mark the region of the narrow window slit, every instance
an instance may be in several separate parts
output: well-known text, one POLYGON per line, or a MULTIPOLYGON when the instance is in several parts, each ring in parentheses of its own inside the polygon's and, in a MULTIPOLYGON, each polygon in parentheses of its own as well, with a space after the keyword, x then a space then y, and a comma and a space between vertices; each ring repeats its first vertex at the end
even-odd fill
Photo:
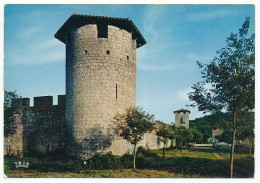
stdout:
POLYGON ((127 60, 129 60, 129 56, 127 56, 127 60))
POLYGON ((116 85, 116 100, 117 98, 117 83, 116 85))
POLYGON ((108 49, 106 53, 109 55, 110 55, 110 51, 108 49))
POLYGON ((85 50, 85 54, 88 55, 88 50, 85 50))

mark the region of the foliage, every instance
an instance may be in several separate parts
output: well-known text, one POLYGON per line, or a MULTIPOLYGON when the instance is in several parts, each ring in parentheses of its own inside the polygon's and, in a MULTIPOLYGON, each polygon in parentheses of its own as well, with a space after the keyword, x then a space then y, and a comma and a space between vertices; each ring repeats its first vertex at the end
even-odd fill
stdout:
MULTIPOLYGON (((199 118, 196 118, 192 123, 194 124, 193 128, 200 132, 203 136, 202 142, 205 143, 207 143, 207 141, 211 136, 212 138, 212 130, 221 127, 219 128, 223 128, 219 123, 220 119, 222 119, 228 117, 224 114, 226 113, 218 112, 216 113, 211 115, 207 115, 203 117, 199 118)), ((191 125, 190 126, 191 128, 191 125)))
POLYGON ((248 16, 239 31, 239 34, 232 33, 226 40, 226 46, 218 51, 217 52, 218 56, 213 59, 209 64, 204 64, 197 62, 202 71, 201 73, 203 81, 197 83, 192 86, 193 92, 188 93, 190 101, 195 101, 190 105, 194 107, 197 106, 200 111, 214 113, 218 111, 225 110, 232 113, 232 121, 231 125, 232 133, 232 141, 230 161, 230 177, 232 177, 233 169, 233 160, 235 136, 237 127, 236 120, 238 113, 244 113, 253 110, 255 106, 254 102, 255 98, 255 35, 247 36, 250 22, 250 18, 248 16))
POLYGON ((9 136, 9 135, 13 135, 16 131, 17 126, 16 123, 16 119, 15 115, 18 114, 22 106, 21 101, 18 99, 22 98, 15 92, 17 91, 4 91, 4 136, 5 138, 9 136))
POLYGON ((150 132, 154 129, 154 115, 151 115, 147 113, 140 108, 132 107, 126 109, 126 113, 120 114, 119 113, 114 117, 114 121, 113 121, 116 126, 115 128, 116 134, 122 137, 126 140, 132 144, 135 144, 142 140, 145 133, 150 132))
POLYGON ((173 137, 173 132, 172 128, 166 125, 160 125, 159 129, 157 130, 156 134, 160 139, 160 141, 162 141, 164 145, 163 146, 163 160, 165 156, 165 149, 167 145, 168 140, 172 137, 173 137))
POLYGON ((123 168, 122 166, 121 168, 120 158, 113 155, 111 154, 113 153, 109 153, 105 154, 97 154, 90 158, 85 161, 85 168, 90 169, 102 170, 105 169, 114 169, 123 168))
MULTIPOLYGON (((236 120, 237 131, 236 134, 236 139, 244 141, 244 140, 249 139, 251 145, 253 144, 254 138, 254 112, 245 112, 243 113, 237 113, 236 120)), ((229 144, 232 143, 232 126, 230 118, 231 118, 231 114, 226 114, 226 120, 223 120, 223 118, 220 122, 220 125, 223 126, 223 133, 220 135, 215 137, 219 140, 219 141, 229 143, 229 144), (228 119, 229 116, 229 121, 228 119)))
POLYGON ((170 137, 171 138, 173 135, 173 131, 169 126, 163 125, 165 126, 160 126, 156 133, 156 134, 164 144, 165 145, 166 145, 170 137))
POLYGON ((255 42, 254 34, 247 38, 247 35, 249 27, 249 19, 248 17, 239 31, 239 35, 233 33, 226 39, 227 46, 217 51, 218 57, 216 57, 208 64, 202 64, 198 62, 199 68, 204 68, 201 73, 204 80, 193 85, 194 91, 189 93, 189 100, 196 102, 190 105, 193 106, 198 106, 199 110, 205 112, 215 112, 224 109, 228 111, 248 110, 254 109, 255 73, 255 51, 254 40, 255 42))
MULTIPOLYGON (((155 157, 139 157, 137 164, 138 170, 134 171, 130 170, 129 162, 132 162, 133 156, 126 154, 122 156, 114 156, 109 153, 101 155, 101 154, 95 156, 87 160, 81 159, 55 160, 51 160, 43 158, 29 158, 31 157, 24 158, 4 157, 4 173, 9 177, 87 177, 127 177, 131 178, 135 177, 139 178, 144 177, 203 177, 228 177, 228 165, 227 167, 228 159, 228 152, 218 152, 214 151, 210 148, 193 148, 180 153, 179 150, 166 151, 166 161, 161 161, 162 149, 158 150, 148 150, 158 155, 155 157), (13 163, 18 161, 23 161, 30 162, 30 165, 27 169, 23 168, 16 169, 13 163), (104 165, 104 163, 112 163, 109 165, 104 165)), ((242 153, 235 156, 236 162, 235 160, 234 177, 242 177, 246 178, 254 176, 254 157, 242 153)))
POLYGON ((141 146, 137 148, 137 155, 140 157, 158 157, 158 156, 153 150, 145 148, 142 146, 141 146))
POLYGON ((134 145, 134 153, 133 151, 134 158, 133 165, 133 169, 135 169, 136 150, 136 146, 138 142, 142 140, 145 133, 150 132, 154 129, 154 115, 151 115, 144 111, 140 108, 132 107, 128 107, 130 108, 127 108, 125 113, 121 114, 118 113, 114 118, 115 130, 116 134, 118 135, 129 142, 134 145))
POLYGON ((193 135, 192 143, 193 142, 200 143, 201 142, 203 138, 203 134, 199 132, 199 131, 192 128, 189 128, 189 129, 193 135))
POLYGON ((174 127, 174 135, 173 136, 176 140, 176 146, 179 147, 181 146, 182 149, 184 139, 183 132, 185 129, 185 127, 181 127, 183 126, 179 127, 174 127))
POLYGON ((198 131, 192 128, 179 127, 175 127, 174 130, 174 134, 173 136, 176 140, 178 148, 180 145, 181 147, 185 145, 189 147, 189 143, 194 142, 201 142, 203 137, 203 135, 198 131))

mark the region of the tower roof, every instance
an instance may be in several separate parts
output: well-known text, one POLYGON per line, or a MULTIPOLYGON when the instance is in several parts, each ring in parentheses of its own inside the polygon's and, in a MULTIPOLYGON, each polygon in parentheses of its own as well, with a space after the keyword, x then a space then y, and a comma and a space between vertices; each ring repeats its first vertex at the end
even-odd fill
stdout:
POLYGON ((146 41, 138 29, 130 18, 121 18, 104 16, 86 15, 73 13, 68 19, 61 27, 56 33, 54 36, 59 40, 64 43, 65 43, 66 36, 68 32, 69 31, 74 28, 78 28, 85 25, 90 24, 104 24, 111 25, 124 29, 132 34, 132 39, 136 39, 137 45, 137 49, 147 43, 146 42, 146 41))
POLYGON ((182 109, 174 111, 174 113, 177 112, 189 112, 190 114, 190 111, 185 109, 182 109))

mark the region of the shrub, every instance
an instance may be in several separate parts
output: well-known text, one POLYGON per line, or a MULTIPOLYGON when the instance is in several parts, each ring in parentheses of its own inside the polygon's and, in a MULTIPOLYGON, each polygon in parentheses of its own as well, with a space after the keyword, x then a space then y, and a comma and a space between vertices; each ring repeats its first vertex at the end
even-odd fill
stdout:
POLYGON ((158 155, 151 150, 150 149, 146 149, 142 146, 140 146, 139 148, 138 146, 137 152, 137 156, 146 157, 158 157, 158 155))
POLYGON ((121 168, 133 168, 133 155, 127 153, 125 154, 124 155, 120 157, 120 160, 121 168))
POLYGON ((112 153, 110 152, 106 154, 97 154, 85 161, 85 168, 90 169, 95 169, 99 170, 108 169, 116 169, 121 168, 120 157, 112 155, 112 153))

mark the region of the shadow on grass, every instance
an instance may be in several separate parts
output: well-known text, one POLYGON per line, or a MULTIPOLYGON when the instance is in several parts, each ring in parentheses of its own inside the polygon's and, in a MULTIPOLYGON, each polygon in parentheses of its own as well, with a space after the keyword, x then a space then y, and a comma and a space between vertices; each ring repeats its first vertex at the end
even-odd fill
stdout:
MULTIPOLYGON (((153 158, 145 157, 139 157, 137 160, 137 168, 147 169, 164 170, 173 173, 178 173, 187 176, 197 175, 203 177, 220 177, 229 178, 229 157, 229 151, 214 151, 209 148, 193 148, 195 149, 190 149, 183 153, 184 156, 180 157, 173 155, 173 157, 166 157, 163 162, 162 157, 153 158), (189 157, 188 153, 194 154, 198 157, 189 157)), ((250 155, 245 155, 241 156, 239 155, 235 155, 234 164, 234 177, 241 178, 245 178, 254 177, 254 157, 248 156, 250 155)), ((178 155, 183 154, 179 150, 178 155)), ((170 149, 166 151, 171 151, 170 149)))

